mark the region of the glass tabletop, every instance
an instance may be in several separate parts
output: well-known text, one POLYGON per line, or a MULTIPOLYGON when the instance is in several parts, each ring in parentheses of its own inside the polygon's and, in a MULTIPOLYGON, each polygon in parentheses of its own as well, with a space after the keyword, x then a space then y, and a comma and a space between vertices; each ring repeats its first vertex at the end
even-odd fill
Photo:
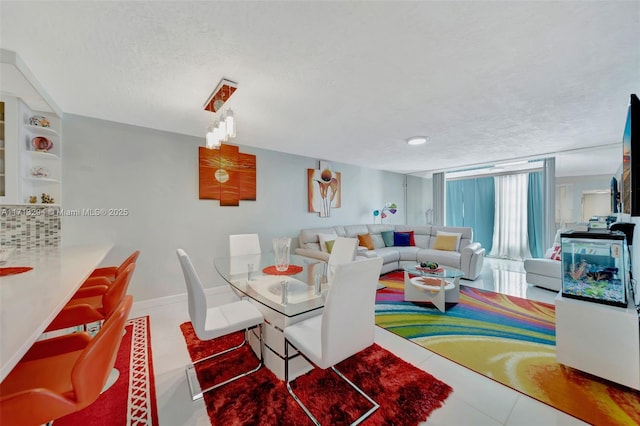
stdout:
POLYGON ((274 252, 253 255, 248 255, 214 259, 214 264, 217 271, 232 287, 254 300, 286 316, 291 317, 322 308, 325 300, 327 289, 327 263, 297 255, 291 255, 289 269, 284 272, 278 272, 275 267, 274 252), (316 295, 315 286, 316 276, 320 281, 320 292, 316 295))
POLYGON ((406 266, 402 269, 410 274, 428 277, 441 278, 456 278, 461 277, 465 274, 462 271, 452 267, 445 266, 441 266, 435 270, 430 270, 425 268, 421 268, 419 264, 412 265, 406 266))

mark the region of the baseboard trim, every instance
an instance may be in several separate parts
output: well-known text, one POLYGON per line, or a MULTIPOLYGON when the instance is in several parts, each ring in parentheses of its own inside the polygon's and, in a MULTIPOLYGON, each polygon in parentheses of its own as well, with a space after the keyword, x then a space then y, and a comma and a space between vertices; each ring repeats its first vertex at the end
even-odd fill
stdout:
MULTIPOLYGON (((183 293, 174 295, 134 302, 132 306, 132 310, 146 310, 157 307, 172 304, 183 303, 187 304, 187 293, 183 293)), ((217 286, 205 289, 205 293, 209 296, 215 296, 233 294, 233 292, 229 286, 221 285, 223 286, 217 286)))

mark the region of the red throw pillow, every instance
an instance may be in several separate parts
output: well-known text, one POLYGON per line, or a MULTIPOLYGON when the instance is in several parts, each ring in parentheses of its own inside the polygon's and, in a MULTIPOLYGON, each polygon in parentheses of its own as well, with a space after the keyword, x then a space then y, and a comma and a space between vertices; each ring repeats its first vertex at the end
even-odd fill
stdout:
POLYGON ((551 254, 550 259, 561 261, 561 245, 554 245, 553 250, 551 254))

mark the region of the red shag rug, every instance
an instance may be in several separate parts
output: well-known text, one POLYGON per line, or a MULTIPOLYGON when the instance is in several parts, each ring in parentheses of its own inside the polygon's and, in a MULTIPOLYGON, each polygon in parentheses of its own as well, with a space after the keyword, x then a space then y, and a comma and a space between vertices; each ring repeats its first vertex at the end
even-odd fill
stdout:
POLYGON ((149 317, 145 316, 128 320, 125 327, 126 331, 122 339, 114 367, 119 371, 119 375, 114 384, 101 394, 93 404, 80 411, 58 419, 53 423, 57 426, 76 426, 80 425, 103 426, 121 425, 126 426, 158 425, 158 420, 154 378, 151 349, 149 317))
MULTIPOLYGON (((426 420, 430 413, 441 406, 453 389, 449 386, 375 344, 336 366, 341 372, 380 404, 380 408, 362 424, 367 425, 414 425, 426 420)), ((215 390, 205 393, 204 400, 212 425, 304 425, 312 423, 287 392, 285 384, 264 366, 257 372, 215 390)), ((295 392, 322 424, 348 424, 370 408, 367 401, 329 370, 316 369, 298 378, 291 384, 295 392)), ((203 362, 196 367, 199 379, 203 388, 231 377, 242 371, 255 367, 259 361, 247 344, 242 349, 209 362, 203 362)), ((180 324, 192 361, 241 343, 243 336, 241 332, 209 341, 202 341, 197 338, 190 322, 180 324)))

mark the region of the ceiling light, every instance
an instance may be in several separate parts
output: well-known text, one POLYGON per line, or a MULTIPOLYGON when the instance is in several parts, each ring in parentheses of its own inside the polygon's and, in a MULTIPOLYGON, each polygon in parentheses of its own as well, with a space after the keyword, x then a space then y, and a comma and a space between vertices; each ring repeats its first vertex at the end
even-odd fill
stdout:
MULTIPOLYGON (((227 142, 229 138, 234 138, 236 135, 236 128, 234 115, 231 110, 228 110, 220 114, 219 120, 212 123, 207 130, 205 138, 206 142, 206 147, 210 149, 218 148, 222 142, 227 142)), ((204 109, 213 113, 212 121, 215 119, 215 114, 221 111, 225 103, 237 89, 237 83, 224 79, 223 78, 204 104, 204 109)))
POLYGON ((231 96, 237 89, 237 83, 226 79, 222 79, 207 100, 204 105, 204 110, 210 111, 214 113, 218 111, 222 108, 224 104, 231 96))
POLYGON ((407 144, 412 146, 425 144, 427 140, 427 137, 421 136, 417 137, 413 137, 407 140, 407 144))

